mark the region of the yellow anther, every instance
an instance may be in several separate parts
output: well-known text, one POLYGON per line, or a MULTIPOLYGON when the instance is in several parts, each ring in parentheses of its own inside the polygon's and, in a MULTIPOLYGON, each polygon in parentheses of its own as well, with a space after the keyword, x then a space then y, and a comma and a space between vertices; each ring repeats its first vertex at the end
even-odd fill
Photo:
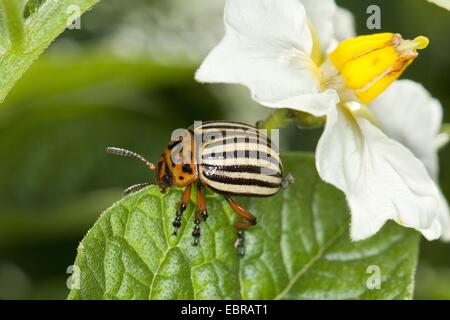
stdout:
POLYGON ((397 50, 402 51, 418 49, 425 49, 429 44, 429 40, 428 38, 423 36, 418 36, 420 37, 417 37, 413 40, 404 40, 402 39, 401 43, 398 45, 397 50))
POLYGON ((399 34, 387 33, 382 33, 378 34, 370 35, 356 37, 342 42, 338 46, 329 56, 331 61, 345 81, 345 85, 348 89, 352 89, 361 102, 367 104, 371 102, 389 86, 394 81, 399 78, 404 71, 418 55, 417 50, 426 48, 430 42, 427 37, 420 36, 412 40, 404 40, 399 34))
POLYGON ((424 49, 428 47, 429 43, 430 42, 428 38, 424 36, 420 36, 414 39, 414 41, 418 44, 417 49, 424 49))

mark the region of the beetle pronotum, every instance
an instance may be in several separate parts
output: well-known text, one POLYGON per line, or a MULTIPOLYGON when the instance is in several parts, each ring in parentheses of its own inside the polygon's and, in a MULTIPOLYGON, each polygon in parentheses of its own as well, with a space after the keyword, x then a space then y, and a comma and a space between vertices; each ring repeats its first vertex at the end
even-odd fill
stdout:
MULTIPOLYGON (((260 130, 246 124, 220 121, 222 122, 206 122, 192 126, 184 131, 168 144, 156 166, 137 153, 119 148, 107 148, 107 153, 135 158, 143 162, 151 171, 156 170, 156 183, 163 193, 169 186, 185 187, 173 224, 175 236, 180 227, 182 214, 185 210, 190 199, 192 184, 196 185, 198 210, 194 220, 195 226, 192 234, 194 238, 193 245, 197 245, 201 234, 200 227, 201 219, 207 220, 208 214, 202 189, 206 187, 218 193, 222 194, 231 207, 244 220, 235 224, 238 231, 238 238, 235 245, 240 255, 244 255, 244 230, 256 224, 256 217, 231 199, 231 195, 238 195, 254 197, 266 197, 274 195, 283 188, 287 187, 293 180, 291 175, 283 176, 283 169, 277 146, 260 130)), ((152 183, 143 183, 131 186, 125 190, 125 194, 133 193, 152 183)))

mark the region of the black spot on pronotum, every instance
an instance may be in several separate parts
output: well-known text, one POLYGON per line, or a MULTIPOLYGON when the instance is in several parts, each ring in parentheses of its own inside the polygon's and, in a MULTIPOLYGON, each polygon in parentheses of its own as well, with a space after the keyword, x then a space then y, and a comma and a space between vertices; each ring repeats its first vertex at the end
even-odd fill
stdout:
POLYGON ((192 174, 192 169, 190 165, 188 164, 184 164, 182 167, 182 171, 185 173, 192 174))
POLYGON ((184 177, 182 176, 177 177, 180 179, 178 180, 184 180, 184 177))

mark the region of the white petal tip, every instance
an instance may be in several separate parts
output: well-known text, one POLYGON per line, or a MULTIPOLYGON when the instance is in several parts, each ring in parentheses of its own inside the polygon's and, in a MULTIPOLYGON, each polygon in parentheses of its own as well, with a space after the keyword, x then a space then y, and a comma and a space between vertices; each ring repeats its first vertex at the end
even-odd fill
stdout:
POLYGON ((431 235, 429 234, 425 235, 423 231, 422 234, 428 242, 429 241, 433 241, 441 239, 442 241, 441 235, 440 233, 436 234, 431 234, 431 235))
POLYGON ((195 72, 195 76, 194 77, 197 82, 199 82, 203 84, 207 82, 204 72, 203 68, 201 67, 195 72))
POLYGON ((423 229, 419 230, 422 234, 428 241, 432 241, 440 239, 442 235, 442 227, 440 222, 436 219, 428 229, 423 229))

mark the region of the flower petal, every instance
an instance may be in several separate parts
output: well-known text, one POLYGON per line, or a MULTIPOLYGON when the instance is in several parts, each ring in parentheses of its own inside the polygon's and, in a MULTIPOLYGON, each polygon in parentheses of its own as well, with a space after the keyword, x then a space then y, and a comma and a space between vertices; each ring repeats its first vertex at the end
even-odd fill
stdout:
POLYGON ((444 195, 440 191, 440 202, 439 206, 438 219, 442 229, 442 234, 440 240, 447 242, 450 242, 450 211, 448 203, 444 195))
POLYGON ((318 170, 322 179, 332 184, 343 191, 346 195, 352 215, 351 236, 353 240, 363 240, 377 233, 386 221, 392 219, 405 226, 414 228, 420 231, 430 229, 425 235, 429 240, 440 237, 440 228, 431 228, 436 220, 439 196, 437 188, 427 172, 422 162, 418 159, 406 148, 397 142, 387 137, 376 127, 364 117, 354 116, 344 106, 337 109, 330 109, 324 133, 319 142, 316 161, 318 170))
MULTIPOLYGON (((438 183, 439 166, 438 157, 438 138, 443 116, 443 112, 442 107, 438 100, 434 99, 422 85, 408 80, 400 80, 393 83, 370 107, 373 112, 377 117, 383 130, 387 135, 403 144, 407 147, 424 163, 433 179, 438 183)), ((439 192, 439 200, 438 219, 442 232, 441 240, 446 241, 450 241, 450 212, 448 204, 442 192, 439 192)), ((433 230, 425 230, 424 234, 429 232, 433 233, 433 230)))
POLYGON ((299 0, 304 6, 308 17, 314 29, 317 34, 320 45, 322 52, 326 52, 332 41, 335 40, 334 25, 334 18, 337 10, 337 6, 334 0, 323 0, 319 1, 315 0, 299 0))
POLYGON ((324 53, 332 51, 340 41, 345 40, 356 35, 356 31, 355 27, 353 14, 349 11, 336 5, 335 0, 323 0, 319 1, 315 0, 299 0, 304 6, 308 17, 317 35, 321 50, 324 53))
POLYGON ((356 36, 356 30, 354 18, 353 14, 349 10, 342 8, 338 7, 333 20, 335 37, 338 41, 342 41, 356 36))
POLYGON ((316 66, 310 57, 312 46, 312 37, 308 25, 304 8, 298 0, 228 0, 225 9, 225 18, 226 34, 223 40, 207 57, 196 74, 196 79, 201 82, 239 83, 248 86, 255 100, 266 106, 275 108, 279 107, 295 109, 311 113, 317 116, 323 116, 331 106, 335 105, 339 98, 335 90, 322 91, 319 73, 316 66))
POLYGON ((441 235, 442 237, 442 228, 439 219, 436 219, 433 223, 431 227, 427 229, 418 229, 424 236, 426 239, 430 240, 434 240, 440 237, 435 235, 441 235))
POLYGON ((438 100, 434 99, 423 86, 415 82, 408 80, 400 80, 395 82, 382 94, 373 102, 370 108, 378 119, 382 130, 390 137, 396 140, 411 150, 419 159, 423 161, 429 172, 432 177, 437 181, 438 169, 437 144, 437 137, 441 126, 443 115, 442 107, 438 100))

